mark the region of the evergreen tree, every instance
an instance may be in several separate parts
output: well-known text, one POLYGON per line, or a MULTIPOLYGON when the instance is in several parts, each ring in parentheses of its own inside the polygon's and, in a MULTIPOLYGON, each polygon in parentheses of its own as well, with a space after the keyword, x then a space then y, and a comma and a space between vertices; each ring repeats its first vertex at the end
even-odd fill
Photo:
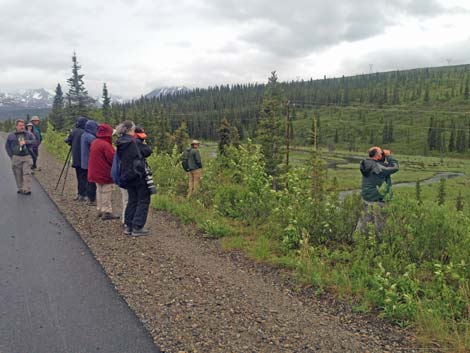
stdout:
POLYGON ((456 148, 457 152, 461 153, 465 152, 466 148, 466 144, 467 140, 464 128, 463 127, 459 127, 457 134, 456 148))
POLYGON ((220 155, 225 155, 228 147, 231 145, 231 137, 232 129, 226 118, 224 118, 221 123, 219 130, 219 137, 218 150, 220 155))
POLYGON ((265 170, 267 174, 273 176, 273 187, 276 187, 276 179, 281 173, 281 165, 283 157, 283 139, 284 131, 282 119, 282 93, 281 88, 277 80, 277 76, 275 71, 273 71, 270 78, 264 94, 257 132, 258 137, 261 147, 261 152, 264 158, 265 164, 265 170))
POLYGON ((440 205, 444 205, 446 197, 446 179, 441 177, 439 185, 437 200, 437 203, 440 205))
POLYGON ((75 117, 80 116, 84 116, 88 115, 91 106, 93 101, 89 96, 84 84, 83 79, 84 75, 79 73, 81 67, 77 60, 76 53, 74 53, 72 59, 72 75, 67 81, 69 88, 67 95, 66 113, 68 118, 73 121, 75 117))
POLYGON ((424 102, 427 104, 429 104, 430 98, 430 92, 429 85, 426 85, 424 98, 424 102))
POLYGON ((456 123, 452 122, 451 127, 450 137, 449 139, 448 148, 449 152, 454 152, 456 149, 456 135, 455 124, 456 123))
POLYGON ((109 124, 111 121, 111 100, 108 94, 108 91, 106 83, 103 84, 102 99, 102 113, 104 118, 104 122, 109 124))
POLYGON ((238 128, 236 126, 232 126, 230 132, 230 137, 231 145, 236 148, 238 149, 240 146, 240 136, 238 128))
POLYGON ((170 125, 168 120, 162 113, 157 113, 157 121, 155 135, 155 141, 154 146, 156 147, 157 153, 164 153, 171 154, 175 143, 173 138, 170 132, 170 125))
POLYGON ((467 78, 465 82, 465 86, 464 95, 465 99, 468 100, 470 95, 469 86, 469 79, 467 78))
POLYGON ((65 127, 64 103, 64 99, 62 89, 60 84, 58 84, 55 90, 55 96, 53 102, 51 113, 49 114, 49 118, 53 127, 57 131, 62 131, 65 127))
POLYGON ((416 199, 419 205, 420 204, 421 206, 422 202, 422 191, 420 182, 419 179, 416 183, 416 189, 415 187, 416 193, 416 199))
POLYGON ((463 211, 464 207, 464 200, 461 192, 460 190, 456 200, 456 210, 459 211, 463 211))
POLYGON ((318 146, 318 128, 317 123, 316 116, 314 116, 312 124, 311 137, 311 142, 313 146, 312 155, 312 195, 313 199, 318 201, 324 199, 325 194, 326 178, 326 172, 327 172, 325 160, 321 156, 321 152, 318 146))
POLYGON ((187 146, 189 139, 187 125, 186 121, 182 121, 180 126, 176 131, 175 129, 174 137, 175 145, 176 143, 178 153, 182 153, 187 146))

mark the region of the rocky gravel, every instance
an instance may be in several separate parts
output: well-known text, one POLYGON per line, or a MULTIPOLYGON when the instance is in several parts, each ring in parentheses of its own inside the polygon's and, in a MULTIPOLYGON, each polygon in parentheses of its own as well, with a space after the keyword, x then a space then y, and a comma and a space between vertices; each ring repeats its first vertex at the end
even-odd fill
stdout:
MULTIPOLYGON (((327 296, 318 298, 312 289, 298 287, 287 270, 275 268, 253 261, 240 252, 223 250, 218 241, 204 238, 191 227, 181 226, 174 217, 162 212, 151 212, 147 225, 153 231, 150 236, 133 239, 123 235, 120 221, 102 221, 98 219, 96 208, 72 201, 76 189, 75 176, 72 169, 63 197, 54 189, 62 164, 43 150, 40 157, 41 172, 36 172, 36 177, 70 223, 81 236, 101 264, 119 293, 136 313, 161 349, 167 353, 212 352, 374 352, 418 352, 417 346, 409 332, 395 327, 372 315, 366 316, 352 312, 350 307, 327 296)), ((120 193, 116 191, 114 197, 117 212, 121 210, 120 193)))

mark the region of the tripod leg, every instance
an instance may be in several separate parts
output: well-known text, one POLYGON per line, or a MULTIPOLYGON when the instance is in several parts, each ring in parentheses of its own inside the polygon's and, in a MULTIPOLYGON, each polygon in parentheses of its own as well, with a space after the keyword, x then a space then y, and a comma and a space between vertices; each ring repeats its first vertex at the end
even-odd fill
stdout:
POLYGON ((67 178, 70 167, 70 159, 69 159, 65 173, 64 180, 61 191, 61 196, 62 194, 63 196, 64 192, 65 187, 67 178))
POLYGON ((66 167, 69 162, 71 155, 72 148, 70 148, 65 161, 59 177, 57 183, 55 187, 55 189, 56 191, 60 183, 60 181, 63 175, 64 171, 66 167))

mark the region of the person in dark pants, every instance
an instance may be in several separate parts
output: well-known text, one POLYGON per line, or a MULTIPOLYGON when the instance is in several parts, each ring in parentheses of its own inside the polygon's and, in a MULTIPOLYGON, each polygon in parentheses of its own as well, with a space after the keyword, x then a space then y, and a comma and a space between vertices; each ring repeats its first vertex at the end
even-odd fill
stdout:
POLYGON ((76 127, 71 131, 69 135, 64 141, 71 146, 72 158, 72 167, 76 170, 77 186, 77 195, 74 200, 77 201, 87 201, 87 194, 86 190, 87 186, 87 170, 81 169, 81 138, 85 130, 85 126, 88 120, 86 117, 78 117, 76 121, 76 127))
POLYGON ((40 169, 42 168, 37 167, 37 160, 39 156, 39 147, 43 140, 40 128, 40 118, 37 116, 33 116, 30 121, 32 123, 33 127, 33 131, 32 131, 35 137, 37 142, 36 143, 33 147, 32 152, 35 156, 35 159, 33 159, 33 165, 32 169, 38 171, 42 170, 40 169))
MULTIPOLYGON (((91 144, 96 138, 96 134, 98 125, 94 120, 88 120, 85 125, 85 131, 81 137, 81 168, 88 172, 88 167, 89 157, 91 144)), ((96 206, 96 184, 87 180, 86 194, 87 196, 87 204, 91 206, 96 206)))
POLYGON ((34 125, 30 122, 26 124, 26 131, 30 132, 34 137, 35 141, 34 145, 33 143, 30 149, 30 154, 32 158, 33 162, 31 169, 32 169, 32 173, 33 175, 35 170, 41 171, 40 170, 40 168, 35 167, 37 163, 37 155, 36 153, 37 149, 38 141, 37 137, 34 134, 34 125))
POLYGON ((116 129, 116 133, 120 136, 117 142, 117 153, 120 164, 120 179, 125 185, 125 187, 128 192, 128 202, 125 213, 125 229, 124 234, 132 236, 138 236, 147 235, 151 232, 144 227, 146 222, 150 203, 150 192, 145 181, 145 160, 139 148, 135 138, 135 126, 133 122, 129 121, 125 121, 116 129))

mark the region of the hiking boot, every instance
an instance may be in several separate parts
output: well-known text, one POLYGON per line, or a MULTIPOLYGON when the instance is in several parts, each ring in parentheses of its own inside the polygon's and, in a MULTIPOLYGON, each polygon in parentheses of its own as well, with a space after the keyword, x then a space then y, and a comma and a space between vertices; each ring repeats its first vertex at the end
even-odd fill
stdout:
POLYGON ((27 195, 31 195, 31 191, 23 191, 22 194, 27 195))
POLYGON ((125 225, 124 226, 124 234, 127 235, 131 235, 132 233, 132 227, 125 225))
POLYGON ((132 231, 131 236, 135 237, 139 236, 143 236, 148 235, 150 234, 150 230, 143 227, 139 227, 141 228, 134 228, 132 231))
POLYGON ((94 201, 88 200, 86 204, 89 206, 96 206, 96 201, 94 201))
POLYGON ((117 215, 115 215, 109 212, 106 212, 102 214, 101 219, 104 220, 113 220, 118 219, 121 217, 117 215))

